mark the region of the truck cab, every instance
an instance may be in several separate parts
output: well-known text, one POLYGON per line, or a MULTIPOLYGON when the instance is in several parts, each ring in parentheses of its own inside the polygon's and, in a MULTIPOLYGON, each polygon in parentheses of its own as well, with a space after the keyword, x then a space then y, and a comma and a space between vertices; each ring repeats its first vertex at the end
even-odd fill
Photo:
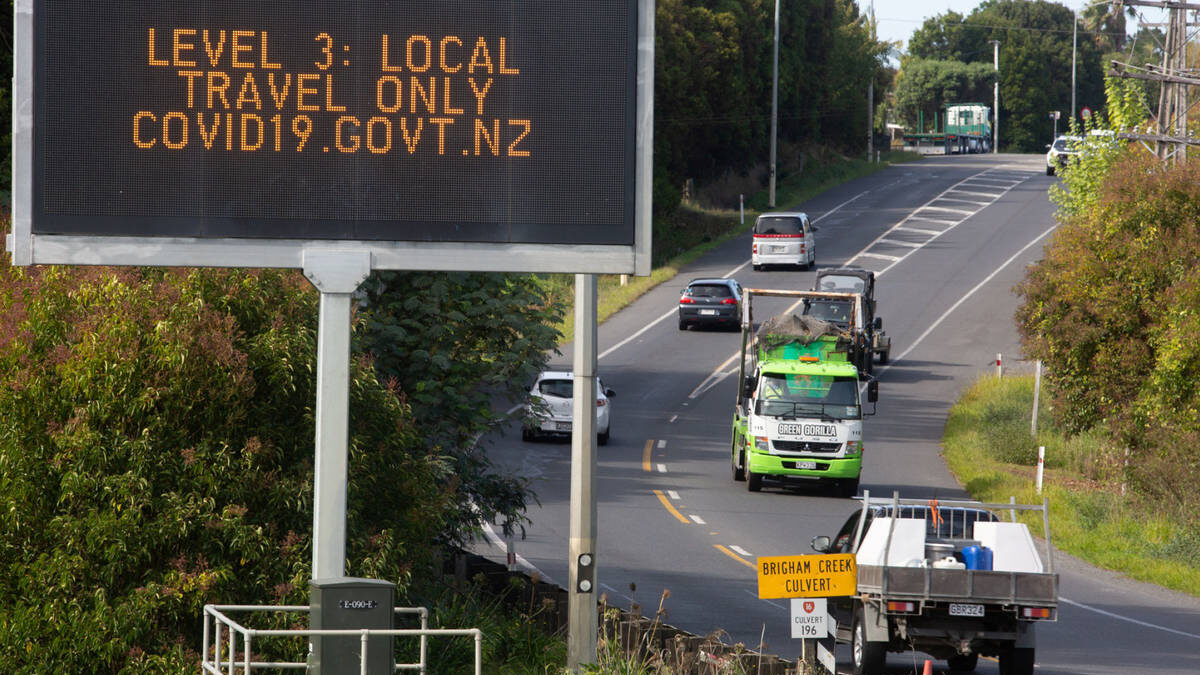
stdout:
POLYGON ((818 270, 814 284, 813 291, 858 294, 862 301, 856 306, 847 300, 819 299, 805 299, 801 313, 836 323, 840 328, 854 331, 854 341, 851 347, 851 359, 862 372, 872 373, 876 354, 881 364, 889 362, 891 341, 883 330, 882 318, 878 315, 875 297, 875 272, 859 268, 844 267, 840 268, 825 268, 818 270))

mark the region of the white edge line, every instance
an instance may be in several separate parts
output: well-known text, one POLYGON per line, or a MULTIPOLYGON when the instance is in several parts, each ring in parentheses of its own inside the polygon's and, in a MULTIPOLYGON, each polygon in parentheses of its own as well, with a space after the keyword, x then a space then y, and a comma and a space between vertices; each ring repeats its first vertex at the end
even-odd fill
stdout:
POLYGON ((597 360, 601 359, 645 333, 651 328, 664 320, 673 314, 678 312, 678 308, 673 308, 662 315, 639 330, 613 346, 598 355, 597 360))
POLYGON ((675 414, 670 418, 669 423, 674 423, 677 419, 678 418, 678 414, 675 414))
POLYGON ((729 548, 740 555, 748 558, 753 557, 750 553, 741 547, 736 545, 731 545, 729 548))
POLYGON ((667 443, 665 439, 663 440, 659 440, 657 446, 660 449, 665 448, 667 443))
POLYGON ((1200 634, 1191 633, 1159 625, 1141 621, 1077 602, 1071 600, 1066 598, 1060 597, 1059 602, 1073 606, 1105 616, 1137 625, 1191 638, 1200 639, 1200 634))
POLYGON ((694 522, 701 525, 705 525, 707 523, 699 515, 689 514, 689 518, 694 522))
POLYGON ((679 500, 680 497, 677 491, 673 490, 667 490, 668 497, 673 500, 679 500))
POLYGON ((811 223, 816 223, 825 218, 852 202, 869 193, 870 189, 861 193, 851 198, 827 211, 820 216, 812 220, 811 223))
POLYGON ((666 473, 667 471, 666 465, 664 463, 660 463, 656 465, 657 467, 657 471, 660 473, 666 473))
POLYGON ((1020 256, 1056 229, 1057 224, 1046 230, 1028 243, 1009 258, 975 286, 938 317, 917 339, 913 341, 905 351, 877 371, 877 376, 891 368, 894 363, 903 359, 910 353, 954 311, 1020 256))
MULTIPOLYGON (((492 524, 484 522, 482 528, 487 539, 507 556, 507 548, 506 544, 492 528, 492 524)), ((518 553, 515 557, 517 564, 540 577, 547 582, 558 586, 557 582, 540 570, 518 553)))

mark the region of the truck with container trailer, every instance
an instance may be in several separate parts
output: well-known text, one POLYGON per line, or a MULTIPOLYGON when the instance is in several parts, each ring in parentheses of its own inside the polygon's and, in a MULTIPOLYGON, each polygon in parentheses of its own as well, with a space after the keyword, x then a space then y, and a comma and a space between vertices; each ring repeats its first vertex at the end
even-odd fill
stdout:
POLYGON ((1000 674, 1033 675, 1036 625, 1057 620, 1058 578, 1054 571, 1046 505, 991 504, 972 501, 873 498, 865 491, 860 506, 834 537, 814 536, 811 547, 819 553, 848 553, 856 556, 857 594, 829 600, 838 640, 851 644, 853 674, 868 675, 885 672, 886 652, 920 651, 944 660, 953 672, 973 672, 980 656, 996 657, 1000 674), (1017 511, 1040 514, 1045 551, 1040 554, 1027 526, 1016 518, 1017 511))
POLYGON ((919 118, 918 127, 919 131, 903 134, 904 145, 924 154, 955 154, 982 153, 991 151, 993 137, 990 106, 978 103, 958 103, 946 105, 945 114, 940 118, 935 110, 933 132, 925 132, 923 114, 919 118))
MULTIPOLYGON (((799 303, 806 299, 841 299, 858 306, 862 301, 858 294, 783 290, 743 289, 742 343, 738 393, 732 425, 731 462, 734 481, 745 481, 750 492, 760 491, 765 481, 801 480, 818 481, 833 485, 843 497, 856 495, 862 470, 863 450, 861 385, 860 372, 848 358, 851 333, 825 321, 786 312, 755 326, 753 319, 754 300, 763 297, 793 298, 799 303)), ((878 383, 871 379, 866 386, 867 402, 875 403, 878 396, 878 383)))

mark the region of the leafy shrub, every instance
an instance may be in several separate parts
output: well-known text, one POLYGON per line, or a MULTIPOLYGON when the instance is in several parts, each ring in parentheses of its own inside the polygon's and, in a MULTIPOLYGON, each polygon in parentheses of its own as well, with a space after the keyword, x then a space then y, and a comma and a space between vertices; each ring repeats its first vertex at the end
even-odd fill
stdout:
MULTIPOLYGON (((0 522, 0 660, 6 672, 196 672, 204 603, 304 604, 310 577, 316 293, 294 273, 42 268, 14 268, 0 265, 0 507, 6 515, 0 522)), ((392 579, 405 588, 413 571, 427 565, 432 553, 427 546, 445 522, 455 489, 444 464, 424 450, 398 397, 380 385, 367 363, 352 367, 348 569, 351 574, 392 579)))

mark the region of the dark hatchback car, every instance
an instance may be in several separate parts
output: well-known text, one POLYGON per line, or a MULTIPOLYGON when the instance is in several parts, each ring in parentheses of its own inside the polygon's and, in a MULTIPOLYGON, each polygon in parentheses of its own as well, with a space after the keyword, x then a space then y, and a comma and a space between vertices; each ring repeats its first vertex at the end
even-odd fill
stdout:
POLYGON ((740 328, 741 314, 740 304, 742 295, 741 286, 734 279, 697 279, 690 282, 681 294, 679 302, 679 330, 685 330, 690 326, 716 326, 735 329, 740 328))

